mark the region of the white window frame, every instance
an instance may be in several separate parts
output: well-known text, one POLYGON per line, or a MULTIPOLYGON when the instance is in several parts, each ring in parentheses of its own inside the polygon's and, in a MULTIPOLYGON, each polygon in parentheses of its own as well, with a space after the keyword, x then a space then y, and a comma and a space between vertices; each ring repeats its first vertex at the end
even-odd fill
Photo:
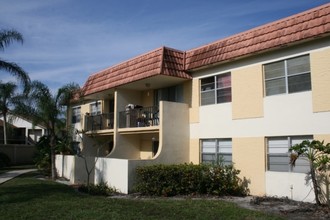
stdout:
POLYGON ((219 139, 202 139, 200 140, 201 156, 200 161, 201 159, 201 163, 222 164, 225 165, 231 165, 232 163, 232 139, 230 138, 221 138, 219 139), (212 160, 204 160, 204 156, 207 156, 212 157, 212 160), (205 143, 209 142, 209 144, 205 143))
POLYGON ((313 140, 313 135, 304 135, 302 136, 290 136, 268 137, 266 138, 267 150, 267 171, 280 172, 306 173, 310 171, 309 163, 307 158, 301 157, 297 159, 295 167, 292 167, 289 162, 290 162, 290 157, 289 148, 294 145, 300 143, 304 140, 313 140))
POLYGON ((299 92, 310 91, 311 89, 311 73, 310 62, 310 58, 309 54, 305 54, 307 55, 303 55, 285 59, 266 64, 264 64, 264 76, 265 96, 269 96, 283 94, 289 94, 299 92), (289 79, 298 76, 307 76, 309 79, 309 84, 306 88, 296 91, 290 91, 290 86, 289 79), (290 60, 296 60, 301 58, 305 58, 306 57, 308 61, 307 68, 305 71, 299 72, 292 74, 289 73, 289 68, 288 64, 290 60), (284 72, 282 76, 268 77, 267 78, 267 73, 266 69, 268 65, 272 65, 278 63, 282 63, 283 61, 283 66, 284 72), (281 80, 279 79, 284 79, 284 86, 282 83, 281 85, 285 90, 284 92, 278 91, 274 93, 268 94, 267 91, 267 83, 276 80, 281 80))
POLYGON ((100 115, 102 112, 102 107, 101 109, 102 105, 101 107, 101 101, 97 101, 90 104, 90 114, 91 116, 100 115))
POLYGON ((81 107, 79 106, 75 106, 77 107, 72 107, 72 115, 71 120, 72 124, 79 123, 80 123, 81 119, 81 107))
POLYGON ((232 88, 231 90, 232 85, 231 80, 232 80, 231 76, 231 72, 228 72, 224 73, 213 76, 202 78, 200 80, 200 104, 201 106, 208 105, 226 103, 231 102, 232 96, 232 88), (230 95, 229 100, 222 101, 218 101, 218 92, 227 90, 230 89, 230 95), (228 76, 229 74, 230 80, 230 85, 228 86, 219 87, 217 81, 218 83, 218 78, 224 77, 228 76), (207 103, 203 103, 203 94, 212 92, 213 91, 214 93, 214 98, 213 102, 207 103), (202 84, 202 80, 208 79, 212 79, 213 77, 213 82, 208 85, 206 84, 202 84))

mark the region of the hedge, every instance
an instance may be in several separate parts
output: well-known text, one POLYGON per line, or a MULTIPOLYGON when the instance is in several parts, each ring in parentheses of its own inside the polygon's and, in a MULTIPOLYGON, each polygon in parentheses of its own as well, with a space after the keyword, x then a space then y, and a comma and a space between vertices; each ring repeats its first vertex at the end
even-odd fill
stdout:
POLYGON ((157 165, 138 167, 136 171, 137 175, 137 182, 135 186, 136 191, 144 195, 157 196, 168 196, 183 195, 200 194, 219 195, 217 196, 226 195, 244 196, 248 194, 248 189, 244 181, 241 180, 237 175, 241 172, 232 166, 211 165, 199 164, 201 165, 187 164, 181 164, 177 165, 157 165))

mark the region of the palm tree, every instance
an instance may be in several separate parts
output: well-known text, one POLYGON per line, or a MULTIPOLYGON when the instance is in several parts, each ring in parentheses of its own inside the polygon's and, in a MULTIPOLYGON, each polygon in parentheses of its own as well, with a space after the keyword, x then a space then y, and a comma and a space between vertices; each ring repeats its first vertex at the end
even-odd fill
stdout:
POLYGON ((4 144, 7 144, 7 116, 9 111, 10 106, 14 106, 18 101, 19 97, 20 96, 16 94, 17 85, 14 83, 10 82, 6 83, 1 83, 0 81, 0 112, 3 116, 4 121, 3 119, 4 137, 4 144))
MULTIPOLYGON (((2 70, 6 71, 10 73, 20 81, 21 81, 24 86, 25 90, 25 92, 28 88, 28 84, 29 86, 30 79, 27 73, 19 66, 15 63, 6 61, 1 58, 0 59, 0 71, 2 70)), ((23 39, 22 35, 18 32, 14 30, 0 30, 0 50, 2 51, 12 43, 16 41, 16 42, 23 43, 23 39)))
POLYGON ((56 137, 59 131, 59 127, 64 124, 64 110, 65 110, 64 106, 68 104, 79 87, 77 84, 71 83, 64 86, 59 89, 56 94, 52 94, 49 88, 44 84, 38 81, 32 81, 29 94, 28 102, 19 106, 18 111, 21 115, 29 116, 32 120, 34 124, 41 124, 45 125, 48 131, 48 135, 50 139, 51 161, 51 167, 52 179, 56 179, 55 157, 56 141, 56 137))
POLYGON ((316 203, 317 205, 321 205, 322 194, 321 185, 322 176, 328 176, 328 174, 330 163, 330 143, 326 144, 322 141, 315 140, 309 141, 310 140, 305 140, 298 144, 294 145, 289 148, 290 156, 290 163, 293 168, 296 162, 299 157, 301 157, 309 161, 310 169, 310 176, 312 181, 314 192, 316 203))

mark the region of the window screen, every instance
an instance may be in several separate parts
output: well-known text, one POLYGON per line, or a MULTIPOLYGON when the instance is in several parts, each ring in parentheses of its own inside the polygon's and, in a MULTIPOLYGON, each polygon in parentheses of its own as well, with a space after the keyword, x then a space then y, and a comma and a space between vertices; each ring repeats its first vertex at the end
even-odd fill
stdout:
POLYGON ((201 85, 200 89, 201 97, 201 105, 205 105, 214 104, 220 103, 231 102, 231 96, 232 98, 231 89, 231 73, 224 73, 226 74, 222 74, 201 79, 201 85))
POLYGON ((268 96, 285 93, 292 93, 306 91, 312 90, 311 89, 310 61, 309 55, 305 55, 303 56, 297 57, 264 65, 265 87, 266 96, 268 96))
POLYGON ((268 155, 267 159, 268 159, 268 171, 291 172, 306 173, 310 170, 308 161, 306 158, 300 157, 296 162, 296 167, 291 167, 290 163, 289 152, 289 148, 294 145, 300 143, 305 140, 313 140, 312 136, 294 136, 290 137, 271 137, 267 139, 268 155))
POLYGON ((232 163, 232 140, 230 139, 204 139, 206 140, 201 140, 201 151, 202 149, 201 155, 202 163, 220 164, 229 165, 232 163))

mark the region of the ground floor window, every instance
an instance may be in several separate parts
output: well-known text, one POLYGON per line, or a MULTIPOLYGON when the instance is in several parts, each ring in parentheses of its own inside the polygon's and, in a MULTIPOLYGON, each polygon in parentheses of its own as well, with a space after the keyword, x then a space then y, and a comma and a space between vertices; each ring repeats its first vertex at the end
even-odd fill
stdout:
POLYGON ((201 139, 200 144, 201 142, 201 159, 202 163, 219 164, 229 165, 232 164, 232 139, 201 139))
POLYGON ((294 145, 300 143, 305 140, 311 140, 314 138, 311 135, 307 136, 296 136, 274 137, 267 137, 267 170, 270 171, 289 172, 306 173, 310 171, 308 159, 301 157, 296 161, 295 167, 291 167, 290 163, 289 152, 289 148, 294 145))

